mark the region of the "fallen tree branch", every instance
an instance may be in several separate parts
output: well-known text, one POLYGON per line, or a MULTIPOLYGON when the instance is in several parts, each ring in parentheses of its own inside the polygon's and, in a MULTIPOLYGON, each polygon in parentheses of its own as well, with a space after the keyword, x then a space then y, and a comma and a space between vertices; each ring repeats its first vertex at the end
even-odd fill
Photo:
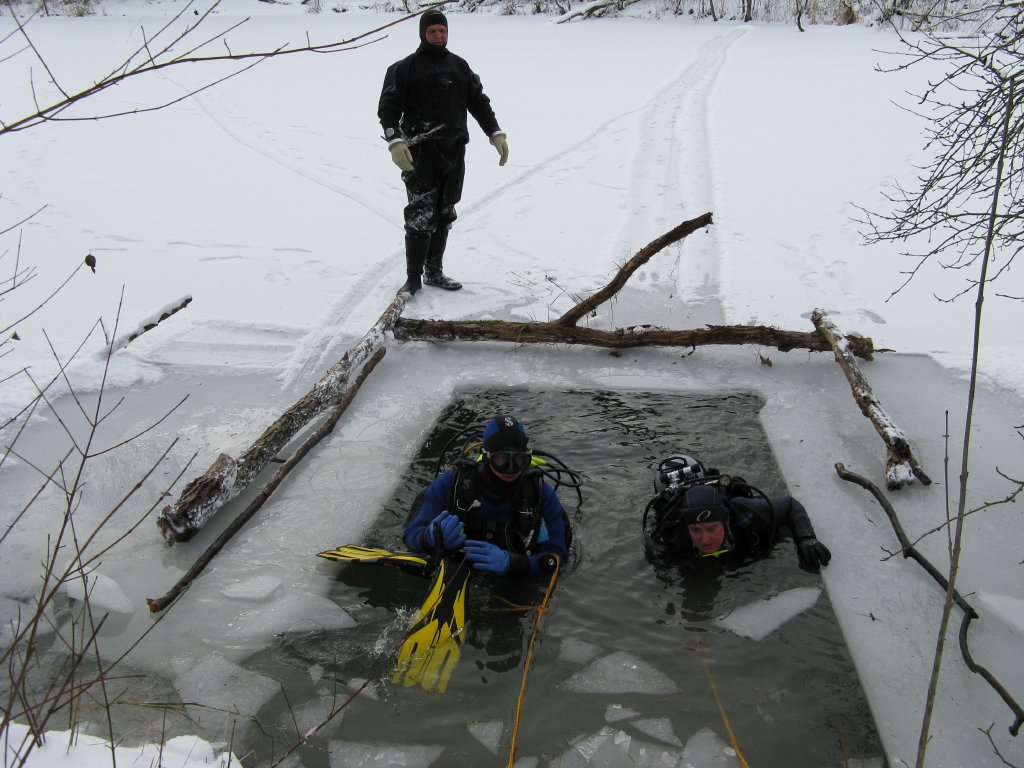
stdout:
POLYGON ((222 453, 203 475, 191 481, 183 490, 175 504, 164 508, 156 520, 168 545, 191 539, 216 511, 246 488, 276 455, 317 415, 354 394, 361 384, 360 371, 384 344, 386 333, 391 330, 406 305, 404 298, 398 295, 385 311, 371 330, 324 375, 311 390, 279 417, 238 460, 222 453))
MULTIPOLYGON (((835 463, 835 469, 840 478, 859 485, 869 491, 878 502, 889 519, 905 557, 915 560, 946 592, 949 588, 949 583, 945 576, 917 551, 907 536, 892 505, 877 487, 866 478, 850 471, 841 463, 835 463)), ((968 669, 982 677, 997 693, 1016 716, 1009 730, 1012 736, 1016 736, 1024 722, 1024 711, 990 671, 975 662, 968 647, 967 634, 971 621, 980 617, 977 613, 955 588, 952 594, 954 602, 965 613, 959 632, 959 646, 968 669)))
POLYGON ((815 309, 812 313, 812 320, 822 337, 827 340, 834 352, 835 359, 844 372, 851 387, 854 398, 863 414, 869 419, 887 447, 886 476, 886 485, 889 490, 897 490, 910 483, 916 478, 924 485, 930 485, 932 481, 920 466, 903 431, 893 422, 878 400, 856 362, 849 338, 843 336, 834 323, 822 309, 815 309))
POLYGON ((118 350, 124 348, 140 336, 156 327, 157 325, 188 306, 192 301, 192 295, 186 295, 158 311, 139 323, 136 329, 117 338, 113 343, 113 349, 118 350))
MULTIPOLYGON (((603 303, 614 297, 636 271, 664 248, 713 223, 713 214, 709 212, 685 222, 647 244, 621 267, 606 286, 575 305, 556 320, 550 322, 454 321, 399 318, 395 325, 395 338, 405 339, 478 341, 485 340, 519 343, 551 343, 580 344, 612 348, 623 348, 647 346, 691 347, 719 344, 752 344, 775 347, 782 351, 800 348, 827 352, 831 347, 819 334, 785 331, 765 326, 708 326, 702 329, 674 330, 645 325, 609 331, 578 327, 576 323, 603 303)), ((847 341, 854 353, 868 360, 873 359, 874 348, 870 338, 850 336, 847 341)))
POLYGON ((635 254, 626 264, 621 267, 608 285, 571 309, 554 322, 558 325, 572 327, 580 319, 611 298, 623 287, 633 273, 664 248, 681 240, 693 232, 713 224, 713 213, 707 212, 701 216, 683 223, 654 240, 635 254))
POLYGON ((380 346, 360 370, 352 387, 348 389, 342 401, 333 407, 328 417, 301 445, 281 467, 242 513, 235 518, 232 522, 203 553, 194 564, 170 590, 160 598, 146 599, 151 613, 157 613, 164 609, 186 590, 224 546, 255 514, 289 473, 319 441, 332 432, 340 417, 345 411, 368 374, 372 371, 386 353, 386 347, 380 346))
MULTIPOLYGON (((733 345, 752 344, 774 347, 786 353, 794 348, 828 352, 832 347, 816 333, 787 331, 765 326, 727 326, 709 325, 702 329, 674 330, 648 326, 638 326, 610 331, 562 325, 556 322, 454 321, 400 318, 395 324, 395 337, 406 340, 485 341, 504 341, 516 343, 549 343, 580 344, 609 348, 624 348, 650 346, 681 347, 695 347, 699 345, 733 345)), ((856 355, 871 361, 874 352, 872 340, 866 337, 848 337, 849 345, 856 355)))

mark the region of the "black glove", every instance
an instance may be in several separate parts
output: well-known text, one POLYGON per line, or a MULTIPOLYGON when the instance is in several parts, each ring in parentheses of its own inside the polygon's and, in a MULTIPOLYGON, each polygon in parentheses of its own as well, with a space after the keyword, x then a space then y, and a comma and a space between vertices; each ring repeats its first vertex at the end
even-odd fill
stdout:
POLYGON ((809 536, 798 540, 796 545, 800 564, 802 567, 812 571, 818 571, 820 566, 827 566, 831 558, 831 554, 828 548, 813 536, 809 536))

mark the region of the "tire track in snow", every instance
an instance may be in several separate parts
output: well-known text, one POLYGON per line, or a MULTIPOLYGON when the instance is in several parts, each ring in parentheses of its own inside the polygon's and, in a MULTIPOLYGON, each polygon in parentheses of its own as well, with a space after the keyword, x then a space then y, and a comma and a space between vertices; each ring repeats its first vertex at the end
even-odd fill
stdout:
MULTIPOLYGON (((394 227, 394 211, 385 211, 345 188, 300 167, 289 160, 265 149, 252 140, 233 129, 210 109, 198 95, 193 95, 192 99, 203 113, 234 142, 267 159, 288 171, 341 196, 360 206, 394 227)), ((173 83, 184 91, 184 86, 173 83)))
MULTIPOLYGON (((744 28, 734 28, 703 43, 694 58, 648 101, 638 119, 638 138, 634 146, 628 198, 634 204, 618 239, 617 252, 630 253, 684 220, 715 210, 708 107, 718 75, 726 60, 729 49, 748 31, 744 28)), ((719 294, 718 246, 713 226, 707 232, 664 250, 633 278, 635 284, 656 295, 658 302, 645 302, 647 316, 636 320, 657 323, 666 318, 652 318, 649 311, 657 306, 682 307, 690 324, 721 323, 723 315, 719 294)))
MULTIPOLYGON (((343 326, 354 307, 369 295, 377 296, 373 289, 382 285, 394 269, 396 257, 402 256, 402 252, 393 251, 368 262, 359 276, 325 314, 336 319, 319 323, 298 340, 287 360, 282 365, 280 380, 282 389, 290 387, 294 382, 309 379, 325 366, 325 358, 332 344, 343 331, 343 326)), ((281 167, 358 205, 397 229, 394 210, 385 211, 346 189, 300 167, 287 159, 265 149, 218 117, 197 94, 191 99, 208 119, 233 141, 281 167)), ((189 90, 165 75, 165 79, 184 92, 189 90)), ((381 306, 381 311, 393 298, 386 295, 386 300, 381 306)))

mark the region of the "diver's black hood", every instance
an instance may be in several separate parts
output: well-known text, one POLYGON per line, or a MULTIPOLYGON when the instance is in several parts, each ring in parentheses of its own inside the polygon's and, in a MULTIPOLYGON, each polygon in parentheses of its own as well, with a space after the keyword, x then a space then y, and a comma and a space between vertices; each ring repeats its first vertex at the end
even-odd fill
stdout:
POLYGON ((435 9, 428 11, 420 16, 419 23, 419 30, 420 50, 429 49, 445 49, 445 46, 434 46, 427 42, 425 37, 426 29, 430 26, 439 24, 448 29, 448 23, 446 17, 441 11, 435 9))

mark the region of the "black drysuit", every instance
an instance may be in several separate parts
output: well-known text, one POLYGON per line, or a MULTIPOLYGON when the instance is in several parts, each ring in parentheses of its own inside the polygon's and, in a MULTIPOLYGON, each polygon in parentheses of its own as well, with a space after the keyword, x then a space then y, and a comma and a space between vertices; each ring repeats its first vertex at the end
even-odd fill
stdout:
MULTIPOLYGON (((826 548, 822 556, 816 549, 812 562, 807 562, 808 554, 801 545, 806 542, 819 546, 807 512, 799 501, 789 495, 770 499, 738 497, 728 498, 729 518, 728 531, 731 538, 731 547, 726 558, 743 560, 765 557, 773 547, 778 529, 783 526, 789 528, 798 547, 801 563, 816 570, 819 558, 823 566, 831 558, 826 548)), ((701 554, 695 550, 680 508, 670 502, 665 504, 654 504, 654 527, 648 532, 652 541, 666 550, 691 559, 701 560, 701 554)))
POLYGON ((409 196, 404 213, 406 233, 445 233, 456 218, 455 206, 461 198, 465 169, 465 146, 468 141, 467 114, 471 114, 489 137, 501 131, 479 78, 465 60, 442 47, 424 43, 413 54, 391 65, 386 72, 378 109, 378 115, 388 143, 400 138, 405 140, 412 154, 414 171, 401 173, 409 196))

